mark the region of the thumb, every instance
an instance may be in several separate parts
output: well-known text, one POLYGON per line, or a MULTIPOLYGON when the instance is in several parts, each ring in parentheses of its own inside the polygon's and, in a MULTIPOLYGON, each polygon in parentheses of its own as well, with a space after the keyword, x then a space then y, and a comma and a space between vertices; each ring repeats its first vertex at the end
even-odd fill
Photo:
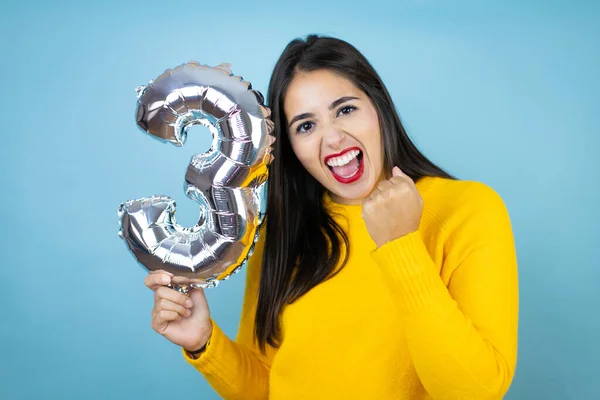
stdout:
POLYGON ((208 305, 205 294, 204 289, 200 288, 195 288, 189 291, 189 298, 193 301, 192 312, 192 316, 204 318, 209 314, 208 305))
POLYGON ((403 174, 399 167, 395 166, 392 171, 392 176, 402 176, 403 174))

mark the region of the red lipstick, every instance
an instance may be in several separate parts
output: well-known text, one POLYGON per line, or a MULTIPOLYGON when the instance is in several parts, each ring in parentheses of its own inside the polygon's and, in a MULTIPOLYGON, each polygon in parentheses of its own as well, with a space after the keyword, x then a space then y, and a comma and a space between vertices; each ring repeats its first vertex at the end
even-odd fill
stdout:
POLYGON ((359 147, 355 146, 355 147, 348 148, 339 153, 329 155, 324 158, 324 162, 327 163, 328 160, 332 158, 341 156, 350 151, 355 150, 361 151, 359 152, 361 153, 357 156, 359 165, 358 169, 352 176, 348 177, 343 177, 336 174, 331 167, 328 167, 334 178, 339 182, 345 184, 349 184, 354 182, 358 180, 362 175, 364 171, 364 164, 362 155, 362 151, 359 147))
POLYGON ((325 157, 324 160, 325 164, 326 164, 328 160, 332 158, 341 156, 346 153, 353 150, 357 150, 362 152, 362 151, 359 147, 355 146, 353 147, 352 147, 345 149, 339 153, 335 154, 331 154, 325 157))

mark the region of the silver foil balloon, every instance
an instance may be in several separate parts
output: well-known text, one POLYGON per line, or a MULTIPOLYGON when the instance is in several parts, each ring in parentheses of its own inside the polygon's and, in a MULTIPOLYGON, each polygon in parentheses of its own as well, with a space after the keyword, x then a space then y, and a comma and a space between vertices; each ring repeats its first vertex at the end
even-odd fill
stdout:
POLYGON ((176 275, 172 282, 184 293, 189 287, 213 287, 243 267, 252 252, 266 208, 266 187, 268 179, 268 165, 272 159, 271 152, 273 124, 270 118, 270 110, 264 106, 264 99, 258 91, 252 90, 250 83, 232 74, 227 64, 211 67, 191 62, 166 71, 148 85, 139 88, 136 115, 138 126, 154 138, 180 146, 184 145, 188 128, 197 124, 205 125, 213 135, 212 146, 207 152, 193 156, 187 169, 184 188, 187 196, 200 205, 200 218, 195 226, 188 228, 178 225, 175 220, 176 203, 168 196, 156 196, 127 201, 119 209, 120 226, 119 234, 137 260, 149 271, 164 270, 176 275))

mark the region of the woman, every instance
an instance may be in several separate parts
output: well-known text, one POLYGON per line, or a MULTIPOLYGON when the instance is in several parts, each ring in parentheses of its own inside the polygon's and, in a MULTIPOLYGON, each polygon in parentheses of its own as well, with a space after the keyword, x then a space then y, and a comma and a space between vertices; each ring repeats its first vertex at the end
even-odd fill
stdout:
POLYGON ((188 298, 166 286, 172 277, 165 272, 150 273, 144 283, 156 293, 151 326, 183 349, 184 358, 200 372, 224 399, 501 399, 511 383, 516 363, 518 298, 516 257, 509 217, 500 196, 482 183, 456 180, 429 161, 413 145, 404 130, 388 92, 370 63, 352 45, 338 39, 310 36, 305 40, 294 40, 287 46, 274 69, 268 94, 277 139, 270 174, 267 215, 256 250, 247 267, 247 284, 237 341, 229 340, 212 320, 203 290, 193 290, 188 298))

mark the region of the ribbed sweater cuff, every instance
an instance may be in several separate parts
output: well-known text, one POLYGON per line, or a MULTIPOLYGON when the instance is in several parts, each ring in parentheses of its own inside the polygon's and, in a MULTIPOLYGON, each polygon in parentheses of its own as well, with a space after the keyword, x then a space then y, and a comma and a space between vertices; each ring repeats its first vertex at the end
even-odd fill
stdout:
POLYGON ((182 348, 182 352, 186 361, 195 367, 199 371, 205 374, 212 375, 216 372, 219 372, 218 376, 223 374, 223 368, 228 368, 218 361, 222 359, 222 355, 231 351, 229 349, 232 345, 231 340, 225 335, 215 322, 211 318, 212 329, 212 333, 206 348, 197 359, 192 359, 188 354, 186 350, 182 348))
POLYGON ((385 244, 371 253, 372 257, 379 266, 385 280, 396 299, 401 312, 405 314, 412 314, 429 308, 448 295, 447 289, 440 277, 419 232, 416 231, 385 244))

